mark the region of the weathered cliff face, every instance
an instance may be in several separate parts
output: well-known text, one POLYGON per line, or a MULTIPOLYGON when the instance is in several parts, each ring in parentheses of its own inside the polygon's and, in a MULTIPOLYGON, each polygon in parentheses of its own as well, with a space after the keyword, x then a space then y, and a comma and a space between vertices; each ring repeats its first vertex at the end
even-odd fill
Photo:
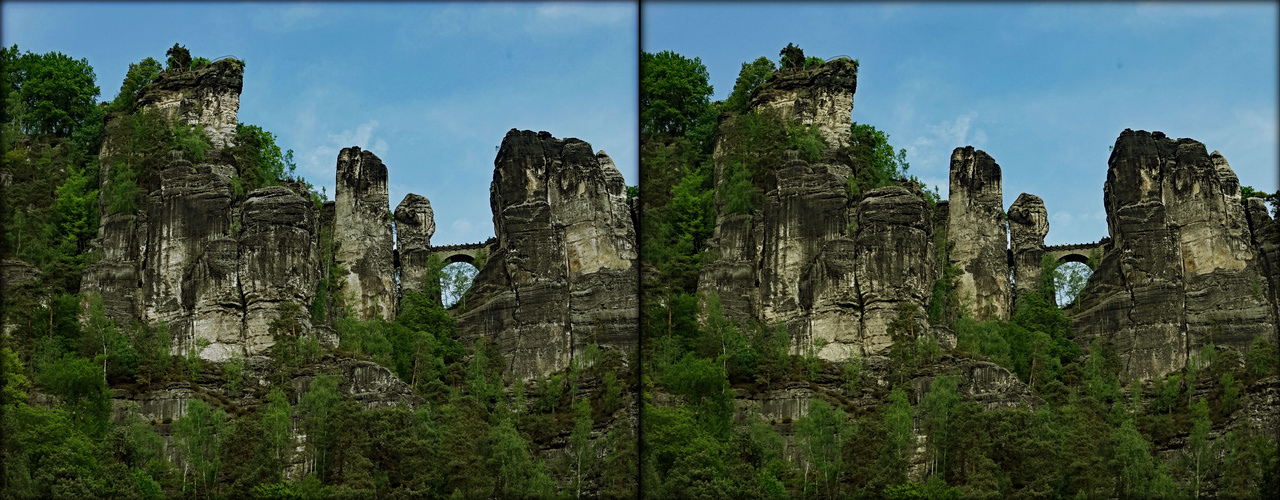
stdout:
MULTIPOLYGON (((791 353, 805 355, 812 346, 822 359, 837 360, 883 353, 892 343, 888 324, 898 316, 899 303, 913 304, 920 312, 928 303, 937 271, 933 235, 933 214, 918 188, 886 187, 851 196, 846 185, 853 169, 836 158, 831 147, 818 161, 808 162, 792 157, 762 177, 769 179, 760 209, 751 214, 732 213, 719 203, 714 236, 707 241, 708 252, 717 257, 704 265, 699 277, 698 291, 719 294, 727 317, 786 325, 791 338, 791 353)), ((849 106, 836 114, 825 114, 821 126, 824 131, 838 131, 842 139, 827 138, 829 147, 847 142, 853 88, 857 85, 851 62, 778 77, 763 85, 751 101, 758 109, 774 110, 788 123, 814 123, 808 110, 823 109, 837 91, 847 93, 849 106)), ((723 134, 717 138, 714 157, 719 178, 724 176, 724 164, 732 146, 723 134)), ((921 318, 909 333, 928 332, 928 325, 921 318)), ((733 116, 720 126, 723 132, 734 127, 733 116)))
POLYGON ((457 316, 460 336, 472 342, 482 339, 495 344, 508 361, 511 376, 526 379, 564 369, 588 343, 629 351, 637 344, 638 282, 637 248, 630 210, 626 204, 624 179, 604 152, 595 154, 588 143, 575 139, 556 139, 545 132, 511 130, 504 139, 496 159, 494 178, 490 190, 498 245, 466 294, 466 309, 457 316))
MULTIPOLYGON (((280 307, 286 302, 305 307, 311 303, 319 273, 317 242, 318 210, 304 187, 296 183, 259 189, 242 196, 233 195, 231 187, 237 169, 222 150, 234 135, 241 68, 238 63, 222 61, 204 70, 166 77, 147 89, 139 101, 140 108, 157 108, 170 119, 204 125, 214 143, 203 162, 192 162, 175 151, 157 173, 159 178, 139 212, 104 215, 94 244, 102 259, 85 267, 81 288, 88 296, 101 296, 108 316, 122 326, 137 321, 168 324, 175 353, 197 352, 203 358, 216 361, 265 353, 273 342, 267 325, 278 316, 280 307), (231 133, 220 140, 216 134, 231 133)), ((108 179, 116 133, 110 125, 101 153, 104 178, 108 179)), ((299 316, 301 335, 311 331, 308 318, 299 316)), ((100 206, 105 209, 108 190, 104 189, 100 206)))
POLYGON ((358 146, 341 150, 337 162, 337 182, 335 188, 335 213, 334 240, 337 244, 335 255, 336 263, 347 270, 347 276, 337 278, 343 283, 343 294, 355 300, 350 305, 358 319, 367 320, 379 317, 389 321, 394 319, 396 311, 392 230, 392 215, 388 207, 387 168, 376 155, 369 151, 362 151, 358 146))
POLYGON ((1044 239, 1049 230, 1048 214, 1042 199, 1038 196, 1022 193, 1009 209, 1008 213, 1015 293, 1020 294, 1037 292, 1040 279, 1040 268, 1045 249, 1044 239))
POLYGON ((990 155, 968 146, 955 149, 951 157, 949 197, 949 238, 953 245, 950 255, 950 261, 961 270, 958 289, 962 301, 971 307, 974 317, 980 321, 991 319, 1008 320, 1010 315, 1010 294, 1007 233, 1004 218, 1000 167, 990 155))
POLYGON ((426 283, 426 263, 430 254, 431 238, 435 231, 434 212, 428 199, 420 195, 409 193, 395 209, 396 249, 397 265, 400 269, 400 286, 403 291, 422 291, 426 283))
POLYGON ((1202 143, 1189 139, 1172 140, 1159 132, 1125 130, 1115 142, 1104 189, 1104 200, 1112 243, 1082 293, 1084 298, 1070 316, 1077 335, 1087 339, 1098 337, 1112 341, 1131 375, 1144 379, 1162 376, 1184 367, 1190 354, 1208 342, 1244 353, 1255 337, 1263 336, 1275 344, 1277 323, 1273 280, 1269 280, 1266 250, 1259 250, 1239 196, 1239 181, 1219 153, 1209 154, 1202 143))
POLYGON ((235 59, 228 58, 215 62, 208 67, 182 73, 168 72, 153 84, 146 87, 137 98, 138 109, 148 108, 157 110, 170 121, 190 125, 202 125, 214 148, 220 149, 232 146, 236 132, 239 101, 243 83, 243 64, 235 59))
POLYGON ((853 108, 857 82, 857 65, 849 59, 836 59, 817 68, 795 72, 781 72, 752 93, 750 104, 752 108, 776 110, 787 121, 804 125, 817 125, 828 145, 832 147, 840 147, 849 141, 850 114, 853 108))

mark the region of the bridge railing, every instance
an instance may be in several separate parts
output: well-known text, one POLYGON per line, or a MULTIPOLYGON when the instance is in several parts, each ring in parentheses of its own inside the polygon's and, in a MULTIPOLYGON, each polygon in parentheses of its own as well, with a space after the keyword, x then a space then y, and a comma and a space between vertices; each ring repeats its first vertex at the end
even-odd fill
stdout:
POLYGON ((1059 251, 1064 251, 1088 249, 1107 245, 1112 242, 1110 237, 1104 237, 1096 242, 1087 243, 1054 245, 1054 246, 1046 246, 1045 250, 1050 252, 1059 251))
POLYGON ((496 237, 491 237, 483 242, 462 244, 453 244, 438 246, 434 246, 428 247, 429 251, 446 251, 467 250, 485 248, 493 245, 497 243, 496 237))

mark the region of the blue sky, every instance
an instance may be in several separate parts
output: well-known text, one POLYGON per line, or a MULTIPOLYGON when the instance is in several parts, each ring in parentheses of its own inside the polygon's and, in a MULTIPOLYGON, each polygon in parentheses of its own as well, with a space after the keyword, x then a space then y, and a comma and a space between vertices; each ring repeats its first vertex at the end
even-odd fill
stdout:
POLYGON ((434 206, 437 229, 433 244, 477 242, 493 235, 489 193, 496 147, 509 129, 547 130, 558 138, 577 137, 609 153, 631 186, 637 183, 638 31, 636 4, 430 3, 352 4, 248 3, 101 3, 45 4, 4 2, 2 44, 37 53, 53 51, 88 60, 95 70, 102 100, 114 99, 129 65, 150 56, 163 61, 165 50, 178 41, 195 55, 213 58, 231 54, 247 62, 239 119, 276 133, 280 147, 294 150, 298 173, 333 196, 336 158, 340 148, 356 145, 373 151, 388 165, 391 209, 410 191, 428 197, 434 206))
POLYGON ((1005 208, 1024 191, 1043 197, 1051 218, 1047 244, 1089 242, 1108 235, 1102 199, 1110 147, 1124 128, 1165 132, 1169 137, 1190 137, 1223 154, 1244 184, 1270 193, 1278 189, 1277 82, 1277 5, 1273 3, 1222 4, 926 3, 774 5, 762 4, 643 4, 642 45, 646 52, 668 50, 703 60, 719 100, 728 96, 742 63, 764 55, 777 62, 779 49, 793 42, 815 57, 848 55, 861 61, 852 120, 886 130, 893 146, 907 149, 910 171, 946 197, 950 152, 968 144, 990 153, 1002 167, 1005 208))

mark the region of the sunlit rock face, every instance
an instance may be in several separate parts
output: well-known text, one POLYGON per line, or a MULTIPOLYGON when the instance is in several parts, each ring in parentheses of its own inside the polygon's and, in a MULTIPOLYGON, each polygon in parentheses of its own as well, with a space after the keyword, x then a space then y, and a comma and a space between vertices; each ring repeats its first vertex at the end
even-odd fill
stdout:
POLYGON ((358 319, 365 320, 379 318, 392 321, 396 312, 392 225, 392 214, 388 207, 387 168, 374 153, 356 147, 343 148, 338 156, 335 195, 334 241, 337 245, 335 255, 336 263, 348 271, 345 277, 340 277, 343 295, 355 300, 349 304, 358 319))
POLYGON ((152 85, 147 86, 137 99, 138 109, 152 109, 158 111, 170 121, 191 125, 202 125, 214 148, 220 149, 232 146, 236 133, 238 108, 243 82, 243 64, 236 60, 228 58, 213 63, 208 67, 180 73, 172 71, 166 73, 152 85))
POLYGON ((589 344, 629 351, 638 343, 638 271, 635 233, 626 199, 624 179, 605 153, 594 153, 589 143, 576 139, 556 139, 548 133, 512 130, 505 136, 495 162, 494 178, 490 190, 497 246, 465 296, 457 324, 463 338, 470 342, 484 341, 494 344, 506 358, 511 376, 526 379, 564 369, 589 344))
POLYGON ((1255 337, 1262 336, 1274 343, 1276 334, 1275 275, 1267 261, 1267 249, 1257 237, 1271 226, 1263 223, 1264 214, 1247 213, 1240 199, 1238 180, 1221 154, 1208 152, 1203 144, 1191 139, 1172 139, 1159 132, 1125 130, 1115 142, 1103 191, 1108 227, 1113 243, 1081 294, 1080 305, 1071 312, 1076 335, 1088 339, 1096 337, 1112 341, 1131 375, 1144 379, 1163 376, 1185 367, 1189 355, 1208 342, 1244 353, 1255 337))
POLYGON ((1007 255, 1008 235, 1004 218, 1000 167, 990 155, 971 146, 953 150, 950 167, 949 222, 949 238, 954 245, 950 254, 950 261, 961 270, 958 291, 962 301, 978 320, 1009 320, 1011 298, 1007 255))
POLYGON ((428 199, 420 195, 411 193, 406 195, 394 212, 396 235, 396 254, 400 275, 400 287, 403 292, 421 292, 426 285, 427 273, 426 263, 430 253, 431 239, 435 231, 434 212, 428 199))
MULTIPOLYGON (((312 300, 319 272, 316 238, 319 212, 302 184, 288 183, 236 195, 232 187, 237 168, 225 150, 234 136, 243 67, 228 59, 194 72, 169 74, 142 91, 137 109, 157 111, 171 123, 202 124, 212 143, 203 160, 188 158, 178 151, 168 152, 167 161, 150 181, 139 179, 139 187, 149 192, 138 212, 109 214, 107 195, 111 180, 112 158, 129 132, 121 129, 118 115, 110 117, 100 153, 104 186, 99 206, 103 213, 94 247, 102 259, 85 267, 81 286, 87 297, 101 297, 107 316, 123 326, 136 321, 168 325, 174 354, 192 353, 214 362, 266 353, 273 341, 268 325, 286 302, 306 308, 312 300)), ((306 314, 300 316, 299 335, 311 332, 306 314)))
POLYGON ((1041 261, 1045 251, 1044 239, 1049 230, 1048 213, 1041 198, 1027 193, 1022 193, 1009 209, 1008 216, 1013 262, 1014 285, 1016 294, 1033 293, 1037 291, 1040 280, 1041 261))
POLYGON ((803 125, 816 125, 829 146, 838 147, 848 143, 850 120, 857 84, 857 67, 852 60, 837 59, 816 68, 794 72, 782 71, 752 92, 750 104, 752 108, 773 110, 781 115, 787 121, 803 125))

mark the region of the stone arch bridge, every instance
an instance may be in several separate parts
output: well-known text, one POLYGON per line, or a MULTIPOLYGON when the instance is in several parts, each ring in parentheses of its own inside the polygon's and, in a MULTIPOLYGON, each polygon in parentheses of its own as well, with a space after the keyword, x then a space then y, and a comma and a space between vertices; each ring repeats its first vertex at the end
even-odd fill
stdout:
POLYGON ((477 260, 483 255, 486 256, 492 255, 497 245, 497 240, 494 236, 483 242, 464 244, 456 244, 428 247, 429 255, 438 255, 446 265, 457 262, 464 262, 475 265, 477 260))
POLYGON ((1091 256, 1100 258, 1111 243, 1111 237, 1105 237, 1098 241, 1090 243, 1056 245, 1045 247, 1045 253, 1052 256, 1058 262, 1076 262, 1085 263, 1091 256))

